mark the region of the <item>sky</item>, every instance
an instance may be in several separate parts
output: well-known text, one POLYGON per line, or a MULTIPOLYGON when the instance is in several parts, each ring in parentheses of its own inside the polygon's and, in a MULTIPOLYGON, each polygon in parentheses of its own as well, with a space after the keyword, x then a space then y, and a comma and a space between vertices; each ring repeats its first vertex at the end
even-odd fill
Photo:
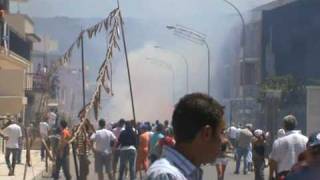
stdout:
MULTIPOLYGON (((222 13, 234 13, 234 10, 222 0, 157 0, 120 0, 120 5, 125 17, 142 18, 161 18, 165 19, 174 18, 185 18, 197 16, 205 16, 215 14, 217 15, 222 13)), ((116 6, 116 0, 28 0, 28 3, 21 3, 18 5, 12 2, 12 10, 16 11, 19 6, 20 11, 35 17, 51 17, 56 16, 79 17, 105 17, 106 14, 116 6)), ((259 5, 269 2, 274 0, 229 0, 234 4, 242 11, 245 11, 259 5)))

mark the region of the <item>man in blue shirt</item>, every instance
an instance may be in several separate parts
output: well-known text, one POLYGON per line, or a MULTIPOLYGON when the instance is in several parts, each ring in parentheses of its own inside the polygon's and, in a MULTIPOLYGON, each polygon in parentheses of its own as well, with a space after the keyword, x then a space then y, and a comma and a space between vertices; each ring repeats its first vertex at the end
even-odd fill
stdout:
POLYGON ((155 162, 159 157, 160 159, 160 152, 159 148, 158 143, 160 139, 164 138, 163 130, 163 126, 162 124, 158 124, 156 127, 156 131, 152 136, 150 142, 150 159, 151 163, 155 162))
POLYGON ((147 173, 147 180, 202 180, 202 171, 200 168, 201 165, 213 162, 219 154, 220 152, 222 133, 224 126, 223 116, 224 112, 223 107, 214 99, 204 94, 198 93, 194 93, 185 96, 179 101, 175 108, 172 119, 172 125, 174 132, 176 144, 173 148, 165 147, 161 158, 152 164, 147 173))

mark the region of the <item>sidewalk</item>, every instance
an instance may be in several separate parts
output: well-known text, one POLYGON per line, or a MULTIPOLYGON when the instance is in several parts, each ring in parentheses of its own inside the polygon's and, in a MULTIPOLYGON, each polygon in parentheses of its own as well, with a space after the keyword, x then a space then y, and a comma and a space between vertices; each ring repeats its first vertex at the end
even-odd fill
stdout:
MULTIPOLYGON (((23 180, 24 171, 25 167, 25 162, 26 154, 25 156, 26 151, 24 150, 23 149, 22 156, 22 164, 17 164, 15 170, 15 176, 8 176, 8 169, 5 162, 4 154, 1 151, 0 154, 0 179, 3 180, 23 180)), ((45 170, 45 162, 41 162, 40 155, 40 151, 38 150, 31 150, 31 162, 32 166, 31 167, 27 167, 27 171, 26 180, 29 180, 40 179, 38 178, 43 176, 41 175, 45 170)))

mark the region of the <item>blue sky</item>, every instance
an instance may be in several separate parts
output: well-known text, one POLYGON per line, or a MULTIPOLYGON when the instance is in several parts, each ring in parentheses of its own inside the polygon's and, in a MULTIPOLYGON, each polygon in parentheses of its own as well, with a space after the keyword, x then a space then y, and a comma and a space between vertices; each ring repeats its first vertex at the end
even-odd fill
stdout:
MULTIPOLYGON (((203 16, 208 16, 217 15, 225 13, 234 13, 234 10, 229 7, 223 0, 151 0, 120 0, 124 16, 136 18, 161 18, 165 19, 178 18, 186 18, 200 15, 203 16)), ((20 8, 21 12, 37 17, 67 16, 70 17, 103 17, 112 9, 116 6, 116 0, 29 0, 29 2, 20 4, 20 8)), ((229 0, 232 2, 243 11, 244 11, 273 0, 229 0)), ((12 3, 12 10, 16 11, 18 6, 14 3, 12 3)))

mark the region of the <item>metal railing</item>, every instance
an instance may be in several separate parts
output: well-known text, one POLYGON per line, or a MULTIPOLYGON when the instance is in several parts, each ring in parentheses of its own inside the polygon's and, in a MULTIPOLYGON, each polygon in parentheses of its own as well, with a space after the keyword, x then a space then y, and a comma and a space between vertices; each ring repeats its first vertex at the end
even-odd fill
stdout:
POLYGON ((20 34, 7 24, 5 22, 3 19, 0 19, 0 44, 3 48, 4 47, 8 48, 9 51, 11 51, 29 61, 30 61, 31 58, 32 42, 22 35, 20 34))

